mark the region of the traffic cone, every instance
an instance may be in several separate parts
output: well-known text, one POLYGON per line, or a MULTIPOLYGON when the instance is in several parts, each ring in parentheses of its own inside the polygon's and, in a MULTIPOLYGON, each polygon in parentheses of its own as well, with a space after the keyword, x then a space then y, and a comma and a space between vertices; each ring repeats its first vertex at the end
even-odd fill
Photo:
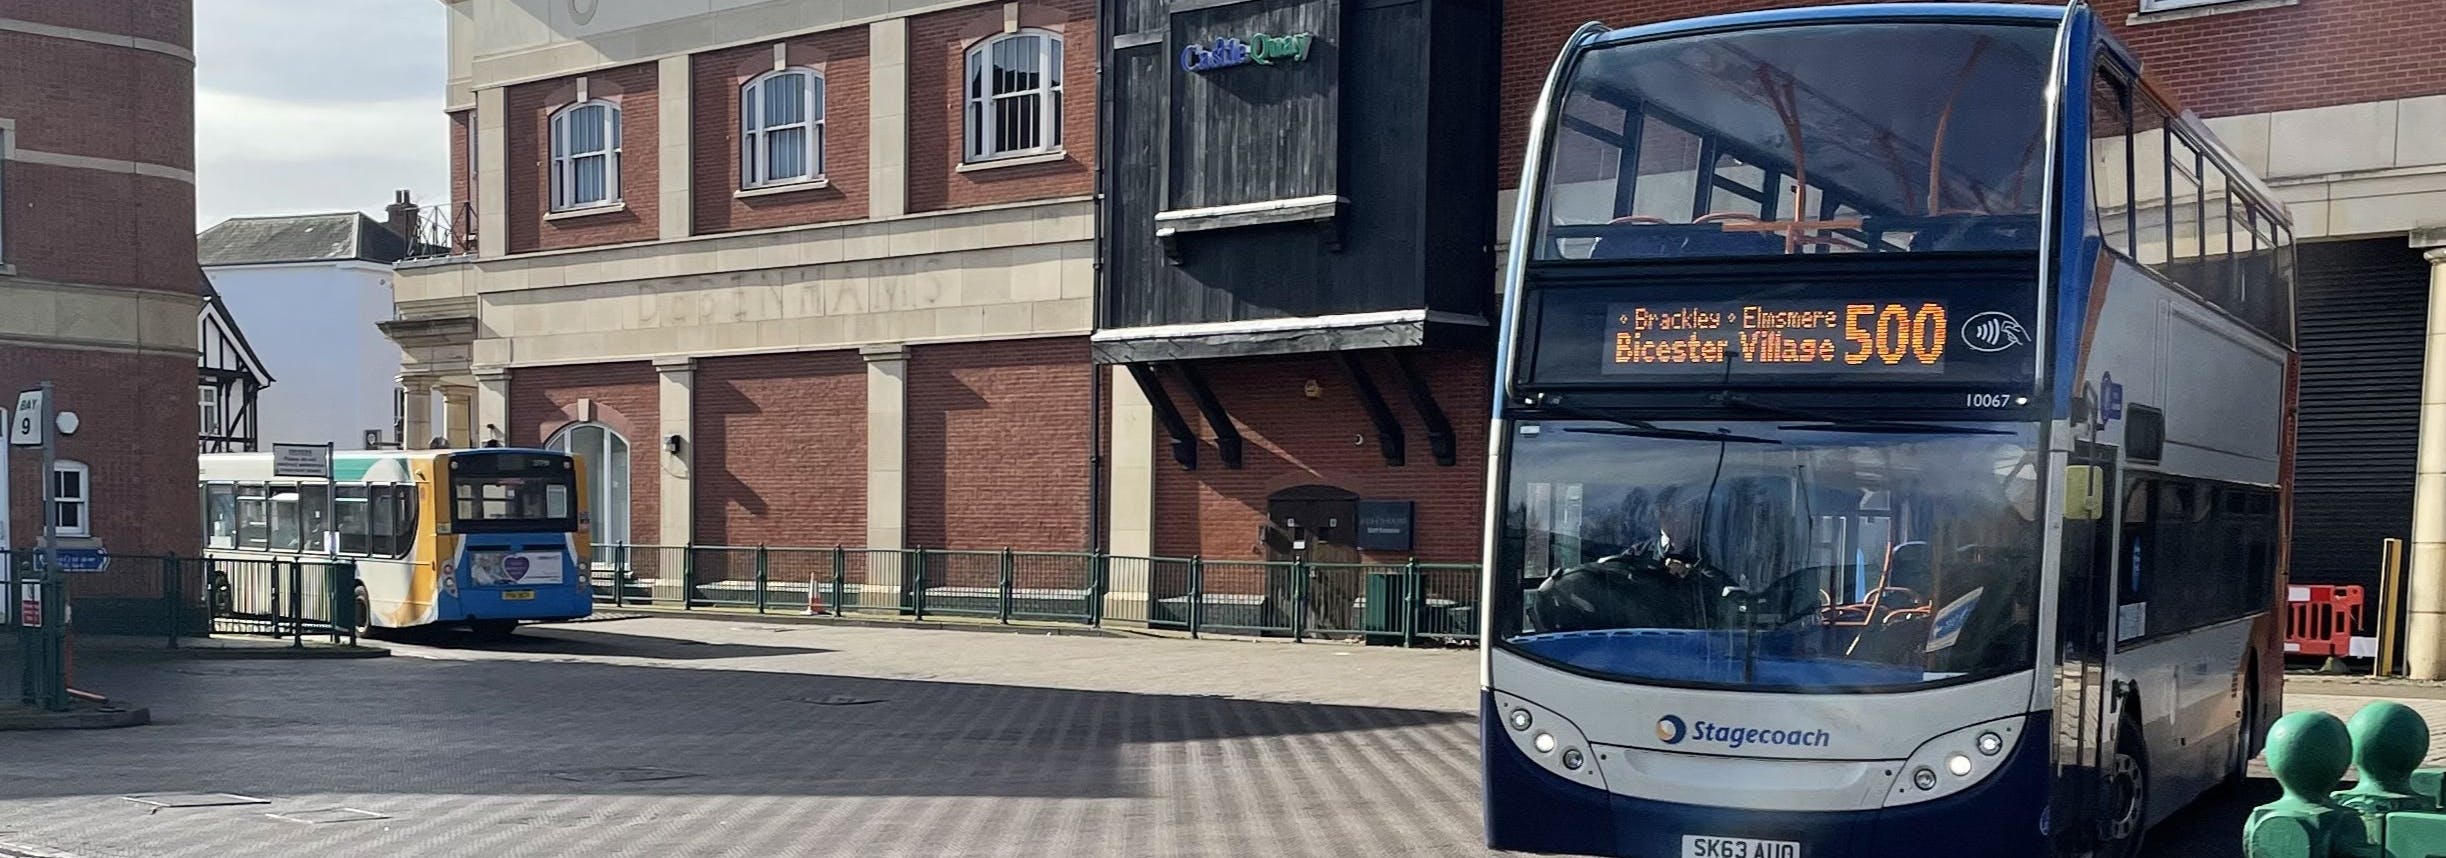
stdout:
POLYGON ((806 612, 807 617, 827 614, 828 610, 822 595, 822 590, 811 577, 809 585, 806 612))

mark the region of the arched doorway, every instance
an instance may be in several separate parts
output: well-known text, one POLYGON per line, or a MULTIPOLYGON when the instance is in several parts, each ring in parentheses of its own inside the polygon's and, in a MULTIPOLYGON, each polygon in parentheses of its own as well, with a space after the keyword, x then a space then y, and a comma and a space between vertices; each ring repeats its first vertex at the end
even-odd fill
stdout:
MULTIPOLYGON (((1358 494, 1329 485, 1302 485, 1273 492, 1267 499, 1267 522, 1263 534, 1267 561, 1304 561, 1311 564, 1358 564, 1362 559, 1356 544, 1358 494)), ((1310 568, 1305 587, 1294 586, 1295 572, 1285 571, 1269 574, 1264 623, 1269 626, 1289 626, 1294 604, 1306 614, 1306 627, 1344 629, 1354 628, 1349 587, 1336 585, 1359 578, 1352 570, 1310 568)))
POLYGON ((546 444, 547 449, 578 455, 585 472, 588 509, 592 517, 591 538, 600 554, 611 550, 606 547, 630 542, 632 536, 630 528, 630 444, 621 434, 602 423, 575 423, 557 432, 546 444))

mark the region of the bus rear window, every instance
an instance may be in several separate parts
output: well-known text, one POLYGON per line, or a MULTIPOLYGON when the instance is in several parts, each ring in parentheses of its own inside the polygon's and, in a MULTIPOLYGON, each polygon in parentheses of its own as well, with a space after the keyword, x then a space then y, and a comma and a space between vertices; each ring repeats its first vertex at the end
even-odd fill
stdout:
POLYGON ((574 470, 568 456, 525 454, 484 454, 459 457, 452 459, 450 501, 453 518, 460 532, 516 530, 568 532, 576 530, 578 509, 574 470))

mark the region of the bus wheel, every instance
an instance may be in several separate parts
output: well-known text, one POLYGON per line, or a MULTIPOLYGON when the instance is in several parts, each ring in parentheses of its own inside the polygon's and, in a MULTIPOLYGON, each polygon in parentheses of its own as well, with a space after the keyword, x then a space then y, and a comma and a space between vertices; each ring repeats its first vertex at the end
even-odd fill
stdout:
POLYGON ((361 638, 370 637, 375 631, 368 592, 362 584, 357 584, 354 589, 352 608, 351 626, 355 634, 361 638))
POLYGON ((2239 791, 2248 782, 2250 761, 2256 757, 2258 751, 2256 729, 2259 693, 2256 665, 2245 668, 2249 671, 2242 682, 2241 719, 2238 725, 2236 744, 2229 763, 2229 770, 2221 786, 2230 791, 2239 791))
POLYGON ((511 637, 517 625, 516 620, 476 620, 470 622, 470 627, 477 637, 487 640, 504 640, 511 637))
POLYGON ((2127 718, 2120 727, 2113 757, 2108 766, 2105 799, 2099 826, 2104 846, 2097 854, 2102 858, 2136 858, 2142 854, 2147 822, 2147 756, 2140 727, 2127 718))

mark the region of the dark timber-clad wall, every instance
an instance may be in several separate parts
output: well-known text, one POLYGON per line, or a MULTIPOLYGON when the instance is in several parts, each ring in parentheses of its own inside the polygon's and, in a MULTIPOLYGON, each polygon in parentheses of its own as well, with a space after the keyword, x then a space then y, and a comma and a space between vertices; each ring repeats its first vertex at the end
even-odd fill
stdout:
POLYGON ((1112 91, 1108 279, 1101 329, 1422 309, 1483 317, 1494 280, 1491 256, 1496 32, 1489 0, 1107 0, 1113 39, 1105 78, 1112 91), (1157 236, 1157 214, 1319 197, 1341 197, 1330 218, 1183 231, 1169 256, 1157 236), (1182 49, 1223 38, 1304 33, 1313 35, 1307 59, 1193 72, 1182 68, 1182 49))

